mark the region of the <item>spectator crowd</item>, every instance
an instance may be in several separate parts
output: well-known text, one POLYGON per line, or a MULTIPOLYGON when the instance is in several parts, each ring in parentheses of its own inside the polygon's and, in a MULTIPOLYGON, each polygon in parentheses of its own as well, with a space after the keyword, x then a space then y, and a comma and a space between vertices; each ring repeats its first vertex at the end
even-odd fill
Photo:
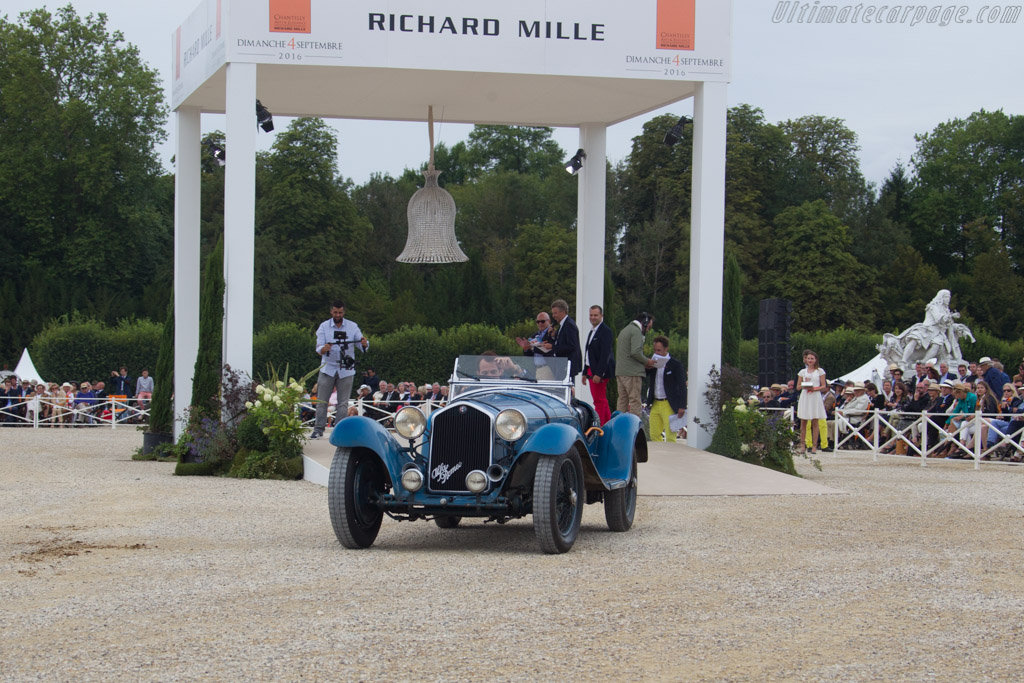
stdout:
MULTIPOLYGON (((374 368, 370 367, 362 375, 354 398, 348 400, 348 404, 341 413, 338 408, 338 398, 336 390, 327 398, 329 407, 328 421, 331 426, 344 417, 357 415, 364 416, 377 420, 385 426, 391 426, 394 415, 402 408, 408 405, 416 405, 427 411, 446 405, 448 400, 448 387, 437 382, 418 386, 412 381, 389 382, 377 375, 374 368)), ((317 384, 315 382, 303 403, 301 417, 304 422, 314 419, 316 404, 319 400, 317 384)))
POLYGON ((111 372, 109 378, 93 381, 49 383, 20 379, 12 373, 6 376, 0 389, 0 426, 37 425, 51 427, 66 427, 75 424, 97 424, 115 419, 119 422, 142 422, 153 394, 156 381, 149 374, 148 369, 143 369, 137 378, 130 377, 125 366, 111 372))
MULTIPOLYGON (((907 455, 911 443, 917 450, 927 447, 926 456, 935 458, 971 459, 976 449, 982 452, 982 460, 1022 461, 1021 438, 1024 433, 1024 360, 1019 364, 1012 378, 998 359, 985 356, 976 362, 961 362, 951 369, 946 363, 918 362, 909 377, 896 363, 889 366, 881 382, 835 381, 828 383, 823 396, 826 415, 822 429, 822 450, 833 450, 837 419, 839 439, 845 449, 877 447, 881 453, 907 455), (877 445, 873 440, 877 421, 879 433, 877 445)), ((761 388, 749 401, 766 410, 795 410, 802 393, 795 379, 785 385, 777 384, 761 388)), ((806 436, 798 446, 799 450, 813 450, 814 444, 808 429, 806 436)))

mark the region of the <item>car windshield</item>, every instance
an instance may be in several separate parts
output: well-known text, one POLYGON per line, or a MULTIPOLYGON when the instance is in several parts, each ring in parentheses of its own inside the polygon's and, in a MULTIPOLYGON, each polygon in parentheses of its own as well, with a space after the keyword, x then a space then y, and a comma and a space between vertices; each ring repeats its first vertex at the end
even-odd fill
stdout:
POLYGON ((456 364, 454 381, 521 382, 551 382, 564 383, 568 378, 568 359, 536 356, 460 355, 456 364))

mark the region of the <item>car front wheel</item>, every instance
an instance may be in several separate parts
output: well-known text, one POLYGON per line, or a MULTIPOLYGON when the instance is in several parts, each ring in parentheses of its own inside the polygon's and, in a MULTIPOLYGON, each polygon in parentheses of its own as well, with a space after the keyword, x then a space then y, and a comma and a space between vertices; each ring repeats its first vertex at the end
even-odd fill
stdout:
POLYGON ((579 456, 575 449, 570 449, 567 453, 557 456, 540 456, 535 475, 533 497, 533 519, 536 538, 542 550, 550 554, 568 552, 575 542, 580 528, 585 497, 583 487, 583 469, 579 456))
POLYGON ((607 525, 611 531, 624 532, 631 528, 635 514, 637 495, 637 462, 636 453, 634 448, 631 472, 629 481, 625 487, 606 492, 604 496, 604 506, 607 525))
POLYGON ((379 458, 369 450, 338 447, 333 460, 328 483, 328 501, 332 526, 339 541, 345 548, 356 549, 369 547, 375 541, 381 525, 383 514, 377 503, 386 486, 386 476, 379 458))

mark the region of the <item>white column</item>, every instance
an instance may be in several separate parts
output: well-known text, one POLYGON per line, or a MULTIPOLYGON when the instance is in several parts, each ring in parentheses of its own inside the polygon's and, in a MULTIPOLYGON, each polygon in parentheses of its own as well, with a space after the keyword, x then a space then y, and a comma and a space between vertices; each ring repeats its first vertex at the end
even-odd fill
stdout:
MULTIPOLYGON (((604 306, 604 272, 606 205, 606 125, 598 123, 580 124, 579 145, 586 153, 584 164, 578 175, 577 268, 575 319, 580 331, 580 346, 584 351, 589 327, 589 309, 593 304, 604 306)), ((577 379, 577 396, 584 401, 592 402, 588 384, 584 385, 577 379)))
MULTIPOLYGON (((197 357, 199 338, 200 236, 200 109, 195 107, 180 107, 175 113, 177 131, 175 157, 176 163, 174 209, 174 350, 174 437, 179 438, 182 428, 179 419, 184 417, 185 411, 191 400, 194 365, 197 357)), ((156 377, 157 383, 168 379, 156 377)))
POLYGON ((721 344, 723 283, 726 119, 726 83, 698 83, 694 100, 693 173, 691 214, 688 379, 688 446, 704 449, 710 444, 711 435, 695 424, 694 418, 706 425, 710 419, 710 412, 704 398, 709 373, 713 366, 721 370, 721 344))
POLYGON ((225 136, 226 158, 225 172, 224 249, 225 308, 223 328, 223 362, 234 370, 252 374, 252 360, 254 284, 255 161, 255 148, 257 127, 255 112, 257 65, 228 63, 226 78, 226 132, 225 136))

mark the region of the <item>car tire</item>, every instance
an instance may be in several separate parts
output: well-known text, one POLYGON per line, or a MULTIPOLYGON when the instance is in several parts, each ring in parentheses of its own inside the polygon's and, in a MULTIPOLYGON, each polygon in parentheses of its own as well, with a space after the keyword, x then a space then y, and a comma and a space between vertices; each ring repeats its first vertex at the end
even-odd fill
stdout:
POLYGON ((637 494, 637 456, 634 448, 630 480, 626 487, 605 492, 604 497, 604 506, 607 525, 611 531, 622 532, 627 531, 631 528, 635 514, 637 494))
POLYGON ((386 476, 379 458, 369 450, 339 447, 335 454, 330 471, 328 485, 328 499, 331 522, 337 538, 344 547, 351 549, 366 548, 373 544, 378 534, 383 516, 382 511, 372 500, 384 492, 386 485, 386 476))
POLYGON ((583 506, 585 501, 583 472, 581 460, 575 449, 570 449, 567 453, 556 456, 540 456, 535 474, 533 496, 533 519, 536 538, 543 552, 550 554, 563 553, 571 549, 577 538, 581 523, 583 506))
POLYGON ((434 519, 435 523, 439 528, 446 529, 453 529, 459 526, 462 518, 461 516, 436 516, 434 519))

